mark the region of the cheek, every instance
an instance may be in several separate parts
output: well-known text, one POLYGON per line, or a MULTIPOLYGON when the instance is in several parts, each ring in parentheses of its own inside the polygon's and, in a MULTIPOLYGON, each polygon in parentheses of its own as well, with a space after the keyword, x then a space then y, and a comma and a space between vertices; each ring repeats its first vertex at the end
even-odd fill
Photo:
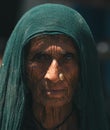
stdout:
POLYGON ((78 94, 77 93, 79 90, 78 81, 79 83, 79 74, 78 76, 79 71, 76 69, 72 71, 69 72, 71 73, 68 73, 67 78, 68 82, 67 80, 68 84, 68 92, 67 96, 68 94, 68 99, 72 100, 70 99, 72 99, 73 103, 76 99, 76 96, 74 96, 78 94))
POLYGON ((78 88, 79 76, 79 68, 76 64, 75 66, 71 65, 73 66, 69 66, 67 70, 66 68, 65 71, 64 71, 67 84, 68 84, 68 95, 70 95, 70 97, 73 97, 76 92, 78 88))
POLYGON ((73 85, 77 83, 79 78, 79 69, 78 65, 68 65, 63 68, 63 72, 65 75, 66 80, 70 83, 68 84, 72 84, 73 82, 73 85))
POLYGON ((42 80, 43 74, 42 69, 39 68, 39 66, 32 64, 28 64, 26 67, 26 78, 27 76, 26 80, 26 84, 28 88, 29 88, 32 93, 33 96, 33 92, 36 91, 37 86, 40 81, 42 80))
POLYGON ((27 67, 26 72, 27 70, 28 79, 31 80, 32 83, 34 80, 38 80, 37 81, 42 79, 43 76, 45 72, 45 67, 43 65, 29 64, 27 67))

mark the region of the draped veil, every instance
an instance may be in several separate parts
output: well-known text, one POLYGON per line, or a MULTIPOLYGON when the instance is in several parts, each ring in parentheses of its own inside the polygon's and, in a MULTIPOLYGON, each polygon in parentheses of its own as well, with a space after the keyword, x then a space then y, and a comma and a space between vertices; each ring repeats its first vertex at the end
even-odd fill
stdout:
POLYGON ((7 43, 7 46, 4 55, 2 65, 0 71, 0 130, 20 130, 22 123, 23 116, 24 112, 26 98, 25 95, 26 87, 23 81, 23 77, 22 72, 24 67, 23 64, 23 60, 25 57, 23 56, 24 48, 30 39, 39 35, 44 34, 58 34, 62 33, 67 35, 73 38, 75 42, 78 49, 80 64, 80 90, 78 100, 79 105, 80 109, 80 125, 81 130, 107 130, 106 119, 104 110, 103 97, 101 82, 99 65, 95 43, 91 32, 86 22, 82 16, 78 12, 71 8, 63 5, 57 4, 52 4, 48 3, 34 7, 25 13, 18 22, 13 31, 7 43))

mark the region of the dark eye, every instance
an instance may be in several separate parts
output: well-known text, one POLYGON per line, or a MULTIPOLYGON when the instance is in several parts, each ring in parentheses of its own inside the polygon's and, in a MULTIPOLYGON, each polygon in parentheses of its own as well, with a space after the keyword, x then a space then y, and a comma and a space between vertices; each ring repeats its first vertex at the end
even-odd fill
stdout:
POLYGON ((65 55, 64 53, 63 59, 66 61, 75 59, 74 58, 74 54, 70 53, 66 53, 65 55))
POLYGON ((46 54, 38 53, 34 56, 33 61, 40 62, 46 62, 52 59, 51 58, 48 54, 46 54))

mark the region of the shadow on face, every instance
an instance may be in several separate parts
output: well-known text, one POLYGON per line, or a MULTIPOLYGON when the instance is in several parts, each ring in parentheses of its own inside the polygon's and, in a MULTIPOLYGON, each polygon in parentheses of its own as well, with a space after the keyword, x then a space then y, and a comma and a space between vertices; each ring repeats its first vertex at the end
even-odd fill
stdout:
POLYGON ((27 86, 28 86, 30 90, 32 95, 33 103, 37 104, 38 103, 44 105, 49 105, 56 106, 63 105, 66 103, 70 102, 70 101, 73 96, 78 82, 79 72, 78 56, 76 48, 74 44, 74 41, 69 37, 65 35, 60 34, 58 35, 43 35, 35 38, 31 40, 27 48, 26 61, 26 68, 27 86), (63 76, 63 81, 59 76, 61 73, 63 76))

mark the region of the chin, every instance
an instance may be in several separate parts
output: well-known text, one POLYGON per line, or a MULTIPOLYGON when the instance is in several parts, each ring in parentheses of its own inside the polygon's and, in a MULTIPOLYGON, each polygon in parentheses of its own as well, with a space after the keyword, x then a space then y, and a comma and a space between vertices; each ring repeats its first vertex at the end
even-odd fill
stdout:
POLYGON ((39 104, 44 105, 42 106, 55 107, 61 107, 65 105, 68 105, 71 101, 71 99, 67 99, 61 98, 63 99, 53 99, 49 100, 51 99, 47 100, 45 99, 39 102, 39 104))

